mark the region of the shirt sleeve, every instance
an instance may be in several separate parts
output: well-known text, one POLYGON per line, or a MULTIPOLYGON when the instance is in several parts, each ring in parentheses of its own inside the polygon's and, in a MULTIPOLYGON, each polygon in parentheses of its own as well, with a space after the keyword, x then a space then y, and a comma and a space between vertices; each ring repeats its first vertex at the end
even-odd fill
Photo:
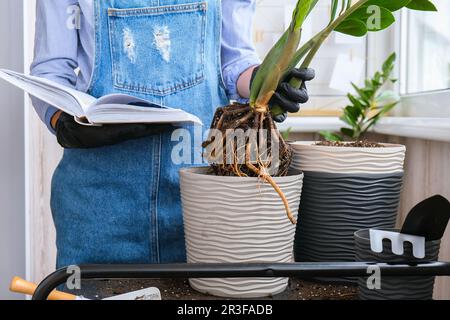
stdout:
MULTIPOLYGON (((78 66, 77 61, 78 35, 77 29, 71 24, 73 16, 70 16, 76 13, 72 7, 78 5, 78 1, 72 0, 37 0, 36 11, 35 45, 34 60, 31 66, 31 75, 45 78, 70 87, 75 87, 77 79, 75 70, 78 66)), ((32 97, 32 101, 35 109, 41 119, 47 126, 52 133, 54 133, 51 123, 51 119, 58 109, 36 98, 32 97)))
POLYGON ((250 67, 261 64, 261 62, 255 50, 253 43, 253 34, 252 30, 254 13, 255 13, 256 0, 222 0, 222 7, 222 70, 228 96, 232 100, 242 100, 237 89, 237 82, 241 74, 250 67))

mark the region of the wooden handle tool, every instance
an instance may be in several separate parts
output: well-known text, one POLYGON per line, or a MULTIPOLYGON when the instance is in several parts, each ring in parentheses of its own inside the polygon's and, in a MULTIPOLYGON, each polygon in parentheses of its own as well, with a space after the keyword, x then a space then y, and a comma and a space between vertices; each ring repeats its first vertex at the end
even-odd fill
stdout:
MULTIPOLYGON (((37 288, 36 284, 29 282, 19 277, 14 277, 12 280, 9 288, 11 292, 19 293, 28 295, 32 296, 37 288)), ((77 300, 77 296, 55 290, 48 297, 49 300, 60 300, 66 301, 77 300)))

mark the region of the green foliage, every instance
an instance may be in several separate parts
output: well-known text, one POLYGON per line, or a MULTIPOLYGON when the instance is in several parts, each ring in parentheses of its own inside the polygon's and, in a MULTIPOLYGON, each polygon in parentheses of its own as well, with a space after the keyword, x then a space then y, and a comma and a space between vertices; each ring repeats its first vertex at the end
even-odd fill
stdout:
MULTIPOLYGON (((409 9, 425 11, 426 7, 417 5, 417 4, 425 0, 361 0, 357 1, 352 4, 352 0, 331 0, 332 10, 330 14, 331 20, 329 25, 302 46, 296 53, 291 61, 289 71, 293 68, 300 64, 303 59, 302 67, 308 67, 312 61, 315 55, 322 45, 333 31, 339 32, 358 37, 366 35, 368 31, 373 32, 380 31, 386 28, 391 24, 390 21, 396 21, 392 13, 403 8, 409 7, 409 9), (371 14, 366 11, 372 6, 376 6, 380 7, 380 28, 369 28, 367 18, 376 18, 376 14, 371 14), (338 15, 334 11, 336 1, 341 3, 341 9, 338 15)), ((429 2, 429 0, 424 1, 429 2)), ((301 85, 301 83, 296 84, 301 85)))
POLYGON ((394 12, 408 5, 411 1, 411 0, 372 0, 367 3, 367 5, 374 5, 382 7, 394 12))
POLYGON ((322 131, 318 133, 328 141, 342 141, 342 137, 340 135, 333 133, 329 131, 322 131))
POLYGON ((304 22, 307 17, 311 11, 312 7, 310 6, 317 4, 318 0, 304 0, 302 1, 298 1, 297 5, 294 11, 292 20, 294 29, 298 30, 301 29, 304 22))
POLYGON ((340 133, 319 132, 327 141, 342 141, 346 138, 357 141, 385 115, 397 105, 399 101, 399 97, 393 91, 381 91, 386 84, 397 82, 392 77, 396 58, 396 54, 394 53, 387 58, 382 67, 382 71, 377 71, 373 77, 365 81, 365 86, 361 88, 352 83, 356 95, 348 94, 348 98, 351 104, 346 107, 341 118, 348 126, 340 129, 340 133))
MULTIPOLYGON (((291 24, 281 38, 270 51, 257 73, 250 91, 250 106, 255 107, 264 107, 269 101, 279 84, 286 74, 301 63, 301 67, 305 68, 309 67, 320 48, 330 35, 334 31, 357 37, 363 37, 369 32, 376 32, 386 29, 395 22, 394 12, 403 8, 422 11, 438 11, 431 0, 360 0, 356 1, 348 0, 330 0, 330 22, 325 28, 308 41, 299 49, 298 46, 300 42, 302 25, 317 4, 319 0, 298 0, 297 5, 294 11, 291 24)), ((291 79, 290 84, 298 89, 303 84, 297 79, 291 79)), ((284 113, 282 109, 276 106, 271 110, 274 115, 284 113)))
POLYGON ((424 11, 437 11, 437 9, 435 5, 430 1, 428 0, 412 0, 406 7, 410 9, 424 11))
POLYGON ((288 140, 289 140, 290 135, 293 129, 291 128, 293 127, 289 127, 286 131, 282 132, 281 133, 281 137, 282 135, 283 139, 287 141, 288 140))
MULTIPOLYGON (((328 26, 308 41, 298 50, 298 45, 300 41, 302 24, 317 4, 319 0, 298 0, 291 25, 282 37, 272 49, 267 56, 259 70, 252 85, 250 96, 250 106, 267 104, 280 82, 286 74, 301 63, 301 67, 309 67, 319 49, 329 36, 334 31, 357 37, 365 36, 369 32, 376 32, 386 29, 395 22, 394 12, 403 8, 422 11, 437 11, 431 0, 360 0, 356 1, 348 0, 330 0, 330 20, 328 26)), ((299 89, 302 83, 297 79, 292 79, 290 84, 299 89)), ((283 113, 280 108, 274 107, 271 112, 276 115, 283 113)))
POLYGON ((270 93, 275 91, 288 67, 291 60, 298 48, 301 37, 301 28, 306 18, 318 1, 316 0, 299 0, 293 14, 292 22, 281 38, 269 52, 259 69, 252 84, 250 95, 250 103, 253 107, 260 101, 268 100, 270 93))
POLYGON ((335 31, 349 35, 351 35, 357 37, 361 37, 366 35, 368 31, 367 27, 365 23, 359 20, 355 19, 348 19, 344 21, 335 29, 335 31))
POLYGON ((362 24, 365 26, 365 35, 368 32, 375 32, 383 30, 392 25, 395 21, 394 12, 403 8, 406 7, 413 10, 428 11, 436 11, 436 8, 431 1, 427 0, 359 0, 350 9, 343 12, 340 16, 343 20, 338 22, 333 31, 335 31, 355 36, 361 36, 364 30, 362 24), (357 32, 353 33, 353 28, 349 28, 352 24, 357 25, 357 32), (351 10, 353 8, 356 10, 351 10))
POLYGON ((395 18, 391 11, 385 8, 376 6, 363 6, 357 10, 335 28, 334 31, 354 36, 360 37, 366 35, 369 31, 374 32, 386 29, 395 22, 395 18), (355 26, 357 33, 349 26, 355 26))

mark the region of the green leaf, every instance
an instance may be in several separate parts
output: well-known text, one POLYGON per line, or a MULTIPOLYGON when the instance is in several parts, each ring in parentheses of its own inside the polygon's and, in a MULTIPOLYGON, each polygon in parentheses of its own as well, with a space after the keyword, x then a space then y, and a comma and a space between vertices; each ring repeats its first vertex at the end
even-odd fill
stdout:
POLYGON ((354 89, 360 96, 363 100, 368 100, 373 94, 373 90, 367 89, 360 89, 360 88, 355 85, 357 84, 352 83, 351 84, 354 89))
POLYGON ((316 6, 319 0, 313 0, 311 3, 310 8, 308 13, 308 17, 311 12, 316 6))
POLYGON ((391 74, 394 68, 396 57, 395 52, 387 58, 383 64, 384 73, 378 71, 374 73, 373 79, 365 79, 365 87, 360 88, 352 82, 352 86, 358 94, 359 97, 350 93, 347 96, 352 104, 345 108, 341 118, 349 127, 345 127, 341 129, 342 135, 349 137, 353 140, 357 140, 380 120, 383 116, 394 108, 400 101, 398 94, 392 91, 386 91, 378 93, 385 83, 391 80, 391 74), (377 113, 370 117, 372 109, 377 113))
POLYGON ((348 106, 344 109, 343 118, 344 116, 346 120, 344 120, 344 121, 353 126, 357 124, 358 120, 358 119, 361 114, 360 110, 362 110, 362 108, 353 106, 348 106))
POLYGON ((377 106, 381 106, 396 102, 398 102, 400 99, 399 95, 396 92, 388 90, 381 93, 375 98, 375 102, 377 106))
POLYGON ((359 108, 362 108, 362 105, 360 101, 355 97, 351 94, 348 94, 347 96, 349 100, 350 100, 354 107, 355 106, 359 108))
POLYGON ((438 10, 434 4, 431 1, 427 0, 411 0, 411 1, 406 7, 413 10, 424 11, 438 11, 438 10))
POLYGON ((397 102, 394 102, 385 106, 382 108, 380 113, 381 115, 382 116, 387 113, 391 111, 394 107, 398 105, 399 101, 395 101, 397 102))
POLYGON ((316 5, 318 1, 312 0, 299 0, 293 14, 293 22, 294 28, 295 30, 299 30, 302 26, 306 18, 311 11, 312 7, 316 5))
POLYGON ((374 125, 376 125, 381 118, 387 113, 393 109, 398 103, 399 102, 397 102, 384 106, 381 111, 380 111, 375 115, 365 122, 364 130, 363 130, 362 134, 366 132, 371 129, 374 125))
POLYGON ((358 122, 358 120, 362 115, 362 111, 363 109, 360 104, 359 106, 349 106, 343 111, 347 113, 350 118, 356 122, 358 122))
POLYGON ((356 121, 355 121, 349 117, 347 113, 344 113, 340 118, 342 121, 353 127, 353 126, 357 126, 357 125, 356 121))
POLYGON ((398 101, 384 106, 380 111, 369 119, 368 122, 370 122, 370 126, 372 126, 378 122, 380 118, 390 111, 396 106, 397 106, 399 102, 398 101))
POLYGON ((375 32, 383 30, 389 27, 395 22, 395 18, 391 11, 383 7, 369 6, 364 6, 359 9, 355 11, 352 15, 349 16, 349 19, 354 19, 359 20, 365 24, 367 30, 371 32, 375 32))
POLYGON ((345 135, 346 136, 350 137, 352 139, 356 138, 355 137, 355 131, 353 129, 347 128, 341 128, 341 133, 345 135))
POLYGON ((287 131, 281 132, 281 135, 284 140, 288 140, 291 133, 293 129, 294 128, 290 127, 286 130, 287 131))
POLYGON ((337 32, 357 37, 361 37, 366 35, 368 31, 368 30, 365 23, 357 19, 347 19, 342 22, 335 30, 337 32))
POLYGON ((382 115, 383 115, 389 112, 398 105, 399 101, 392 103, 387 105, 383 107, 381 111, 382 115))
POLYGON ((343 141, 343 138, 337 134, 327 131, 322 131, 318 133, 322 136, 322 137, 328 141, 343 141))
POLYGON ((395 61, 396 61, 396 57, 397 57, 395 52, 391 54, 384 63, 382 67, 383 72, 386 74, 391 73, 393 69, 395 61))
POLYGON ((376 81, 380 81, 382 76, 380 72, 378 71, 377 71, 374 76, 374 80, 376 81))
POLYGON ((376 5, 387 9, 391 11, 392 12, 396 11, 408 5, 409 4, 411 0, 371 0, 366 4, 369 5, 376 5))

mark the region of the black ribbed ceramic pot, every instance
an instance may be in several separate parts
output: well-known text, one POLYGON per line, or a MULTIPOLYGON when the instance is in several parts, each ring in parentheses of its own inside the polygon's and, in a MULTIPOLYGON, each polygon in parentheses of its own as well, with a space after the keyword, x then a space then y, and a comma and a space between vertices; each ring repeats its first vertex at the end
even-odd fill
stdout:
MULTIPOLYGON (((380 175, 347 175, 324 173, 305 172, 303 195, 299 212, 299 218, 294 245, 295 260, 301 262, 354 261, 355 257, 354 244, 354 233, 360 229, 371 228, 391 228, 395 226, 402 184, 403 173, 380 175)), ((351 278, 340 278, 327 280, 343 281, 352 279, 351 278)))
MULTIPOLYGON (((358 290, 359 298, 363 300, 432 300, 435 277, 421 276, 407 277, 381 277, 381 289, 377 290, 370 290, 367 285, 367 277, 358 278, 358 290)), ((378 253, 372 252, 370 248, 370 238, 368 229, 360 230, 355 233, 355 239, 356 261, 362 261, 388 263, 413 263, 423 261, 438 261, 441 240, 426 242, 426 246, 425 251, 426 255, 424 259, 417 259, 412 254, 412 247, 410 243, 405 243, 405 251, 403 255, 399 256, 392 253, 390 241, 383 241, 383 253, 378 253)), ((396 230, 387 230, 391 232, 396 230)))
MULTIPOLYGON (((345 146, 338 147, 318 145, 314 142, 302 142, 291 143, 294 153, 292 167, 305 173, 302 197, 294 247, 295 260, 299 262, 331 262, 335 261, 350 262, 355 260, 354 239, 354 233, 360 229, 373 228, 394 228, 398 212, 403 176, 403 168, 406 150, 403 145, 384 144, 380 147, 369 148, 345 146)), ((356 282, 355 278, 341 278, 333 279, 327 278, 318 280, 330 281, 349 281, 356 282)))

